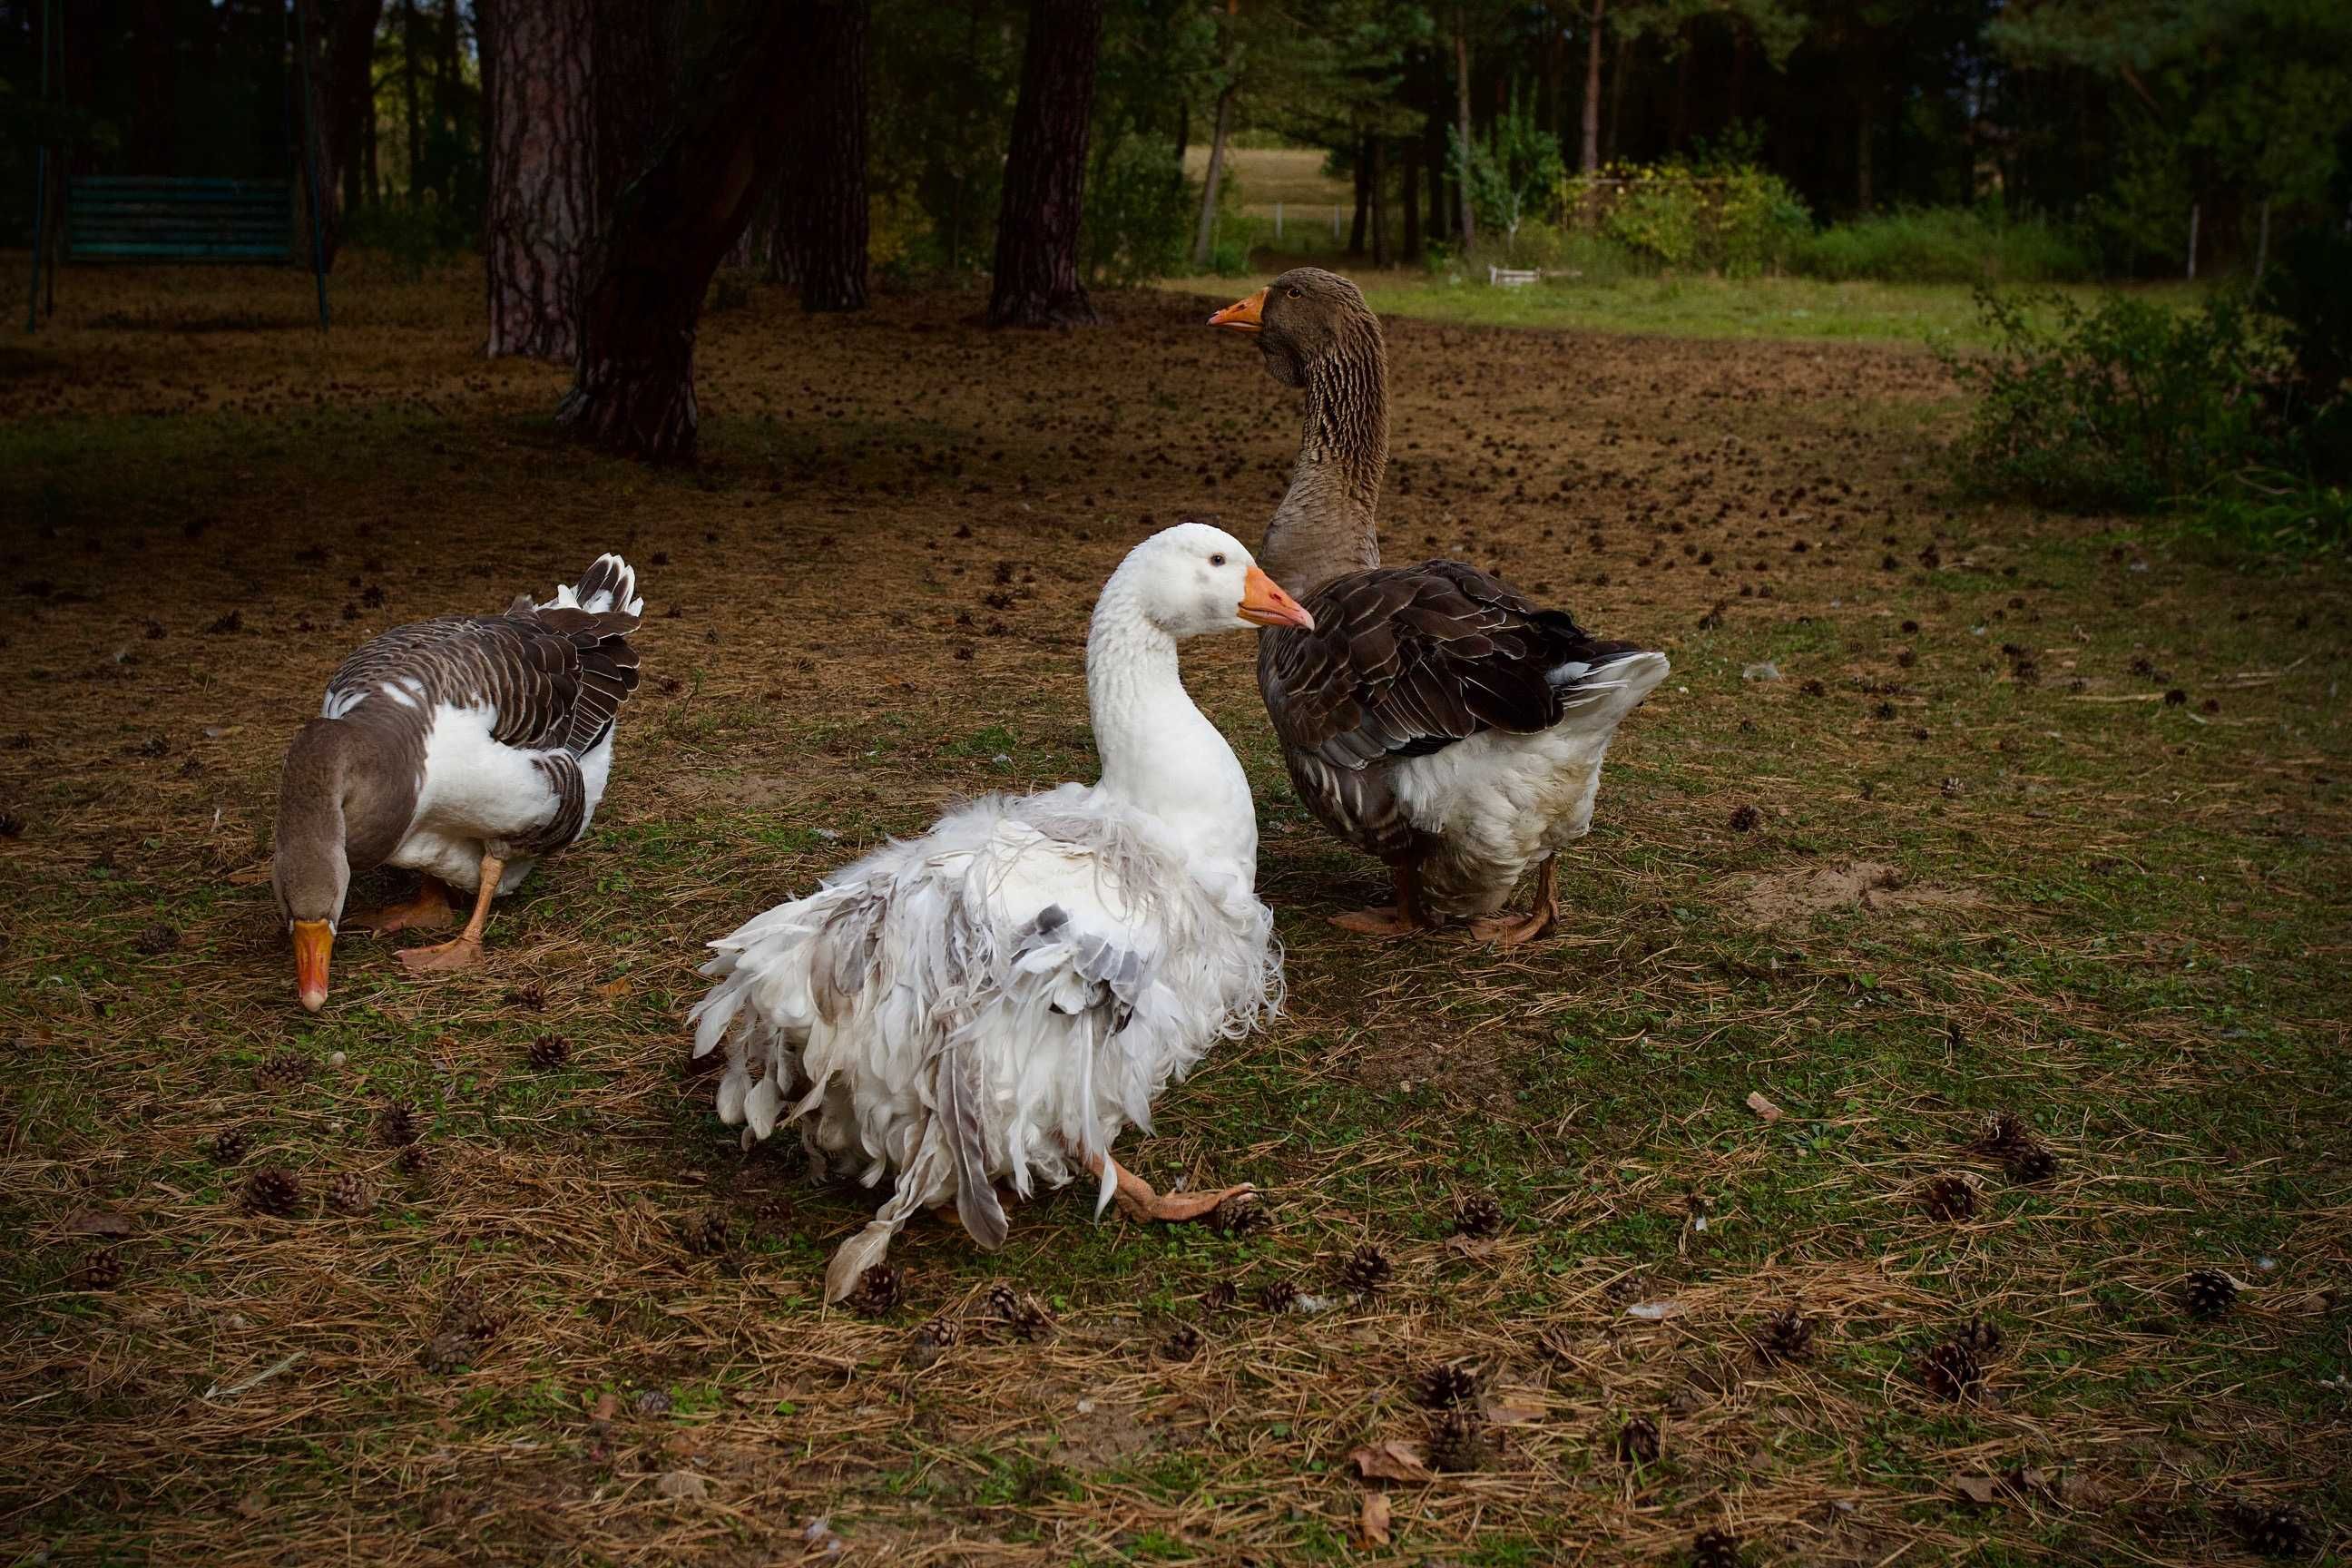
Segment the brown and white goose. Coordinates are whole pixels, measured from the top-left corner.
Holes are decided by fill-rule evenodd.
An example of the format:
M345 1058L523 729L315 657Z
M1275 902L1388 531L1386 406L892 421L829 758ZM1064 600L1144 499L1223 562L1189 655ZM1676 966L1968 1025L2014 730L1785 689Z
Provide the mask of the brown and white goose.
M1454 561L1381 568L1376 508L1387 458L1387 370L1381 326L1352 282L1323 269L1297 268L1211 318L1210 325L1255 335L1271 376L1306 394L1299 454L1258 556L1268 572L1296 593L1316 626L1260 633L1259 683L1297 794L1316 816L1341 839L1391 865L1397 903L1337 918L1349 930L1398 935L1465 919L1479 936L1514 942L1541 935L1558 921L1554 855L1589 830L1602 761L1620 721L1669 671L1664 654L1593 637L1563 611L1540 608L1499 578ZM1499 913L1529 868L1539 868L1534 910L1523 918Z
M409 902L349 920L378 934L454 923L453 889L474 893L472 914L456 939L399 954L414 973L461 970L480 960L482 931L492 899L519 886L538 857L572 843L586 831L609 779L617 712L638 681L638 657L627 639L643 616L633 569L617 554L605 554L544 605L522 595L499 615L443 616L395 628L354 650L329 682L320 717L304 725L285 758L276 828L272 889L295 945L299 1000L312 1012L325 1002L331 950L352 875L389 863L423 873L420 892Z

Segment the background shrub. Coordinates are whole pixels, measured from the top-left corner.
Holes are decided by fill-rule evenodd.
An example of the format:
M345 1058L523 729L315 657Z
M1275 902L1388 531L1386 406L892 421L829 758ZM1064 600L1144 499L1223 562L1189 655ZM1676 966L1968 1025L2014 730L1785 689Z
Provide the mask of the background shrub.
M1613 169L1603 178L1573 177L1562 183L1559 203L1563 223L1575 223L1582 215L1597 215L1599 232L1626 251L1657 265L1747 277L1777 268L1811 230L1810 214L1791 188L1776 175L1752 164L1673 163Z
M1807 237L1792 247L1788 263L1791 270L1834 280L2035 284L2082 280L2094 276L2098 263L2095 248L2077 235L2040 221L2004 219L1996 207L1909 209L1860 218Z
M1171 275L1183 268L1197 208L1197 189L1186 179L1181 159L1162 141L1130 138L1122 142L1088 182L1083 216L1082 255L1090 281L1128 285Z

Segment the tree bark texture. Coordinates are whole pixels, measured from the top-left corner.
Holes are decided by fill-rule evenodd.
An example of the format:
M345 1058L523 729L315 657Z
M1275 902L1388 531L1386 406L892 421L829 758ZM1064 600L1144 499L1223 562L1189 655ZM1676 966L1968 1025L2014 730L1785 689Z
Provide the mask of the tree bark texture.
M1402 259L1408 263L1419 262L1423 255L1420 203L1420 178L1422 160L1418 144L1408 141L1404 149L1402 182Z
M1215 222L1234 86L1230 80L1219 90L1213 124L1213 133L1192 252L1193 265L1205 270L1213 261Z
M1580 171L1588 176L1596 174L1600 166L1600 140L1604 10L1606 0L1593 0L1588 42L1581 121Z
M420 103L420 70L415 0L402 0L401 10L407 151L407 197L412 203L417 199L422 178L422 125Z
M1470 61L1466 18L1457 7L1454 36L1457 98L1457 127L1460 145L1465 156L1471 148L1473 131L1471 102ZM1457 174L1456 184L1459 194L1459 231L1465 252L1476 243L1476 224L1471 203L1470 182Z
M1390 263L1386 211L1384 197L1385 174L1384 141L1376 134L1367 138L1367 160L1370 167L1369 181L1371 258L1374 268L1385 268Z
M866 179L868 61L870 51L871 0L842 0L809 8L803 58L811 65L794 156L799 167L793 201L784 215L800 231L796 264L804 312L862 310L867 304L868 213Z
M1079 277L1077 260L1087 147L1105 0L1032 0L1021 82L1004 174L988 322L989 326L1061 327L1096 324L1097 319Z
M485 244L488 311L488 357L523 355L569 362L575 354L580 289L597 230L598 204L593 64L593 0L501 0L491 36L497 55L487 74L493 95L487 121L495 136L488 152Z
M1347 255L1352 258L1364 257L1370 205L1370 137L1359 135L1354 151L1352 176L1352 206Z
M795 116L792 94L775 89L793 71L803 35L792 8L749 0L730 11L700 66L678 93L679 107L640 173L625 186L605 230L598 269L583 297L575 382L558 409L558 425L601 448L656 462L691 461L698 436L692 360L698 319L709 284L786 160Z

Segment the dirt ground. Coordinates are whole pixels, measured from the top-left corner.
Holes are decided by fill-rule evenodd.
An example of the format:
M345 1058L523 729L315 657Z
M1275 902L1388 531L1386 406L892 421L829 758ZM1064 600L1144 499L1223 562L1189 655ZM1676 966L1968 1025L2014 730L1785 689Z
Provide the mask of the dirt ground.
M820 1308L822 1260L877 1195L810 1184L786 1139L743 1155L686 1054L699 944L960 795L1090 776L1081 642L1094 589L1138 537L1198 517L1255 540L1296 447L1296 403L1188 297L1110 295L1100 331L992 336L972 297L886 298L862 316L806 320L772 289L706 322L701 467L657 473L574 450L551 426L562 371L480 359L479 279L463 268L406 282L356 260L322 342L291 272L72 271L50 329L0 342L0 1557L11 1562L1189 1563L1675 1562L1715 1529L1757 1563L2214 1563L2270 1545L2338 1562L2352 1524L2352 1092L2346 1080L2347 582L2339 565L2231 559L2165 532L1959 500L1944 455L1961 412L1933 358L1901 347L1657 340L1391 323L1396 453L1382 511L1391 560L1444 553L1497 569L1604 631L1668 649L1676 671L1622 732L1555 940L1507 953L1452 939L1370 943L1324 923L1380 889L1289 797L1237 637L1193 647L1187 674L1257 784L1290 1004L1271 1029L1215 1054L1121 1150L1151 1180L1260 1184L1272 1223L1248 1234L1144 1231L1070 1191L1023 1206L994 1258L936 1221L904 1237L905 1302L877 1320ZM344 651L394 624L545 591L611 548L637 563L652 618L596 829L497 910L486 967L428 984L347 937L326 1012L303 1016L264 880L278 759ZM1475 1367L1475 1468L1433 1472L1426 1373ZM1002 1280L1049 1320L1026 1339L989 1315ZM1339 1270L1370 1246L1391 1274L1360 1296ZM248 1203L266 1172L293 1179L284 1216ZM2000 1111L2023 1118L2022 1152L1982 1142ZM1461 1234L1461 1205L1493 1198L1495 1234Z

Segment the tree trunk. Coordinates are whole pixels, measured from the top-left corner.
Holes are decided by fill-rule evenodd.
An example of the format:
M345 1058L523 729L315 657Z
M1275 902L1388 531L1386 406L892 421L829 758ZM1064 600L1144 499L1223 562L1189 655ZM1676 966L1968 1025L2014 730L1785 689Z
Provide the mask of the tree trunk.
M1371 258L1375 269L1386 268L1390 262L1383 187L1385 172L1384 143L1382 139L1376 135L1367 138L1370 175Z
M415 0L403 0L401 8L408 164L407 193L410 202L417 200L422 179L422 133L419 89L419 62Z
M461 101L463 83L459 42L458 0L443 0L438 27L436 80L435 123L436 130L446 130L451 139L451 150L454 156L461 156L466 120ZM450 194L455 195L453 168Z
M1455 15L1454 47L1456 66L1457 102L1457 123L1459 144L1466 156L1471 147L1473 132L1469 73L1470 62L1465 14L1458 6ZM1471 203L1470 182L1457 170L1456 184L1459 195L1459 234L1465 252L1476 243L1476 224Z
M676 0L592 0L596 227L603 231L627 183L650 157L678 93L680 6Z
M871 16L871 0L843 0L811 8L803 58L826 63L811 79L803 102L798 156L803 173L796 205L802 237L798 268L804 312L850 311L866 308L868 214L866 189L867 71Z
M1410 141L1405 143L1402 181L1402 259L1408 263L1417 263L1423 255L1420 203L1420 177L1422 162L1419 147Z
M598 269L583 299L575 382L558 409L558 425L599 447L655 461L688 461L695 453L698 417L693 384L693 353L698 313L709 282L791 151L795 97L777 85L805 67L793 60L804 35L792 9L745 0L729 12L695 77L677 93L678 108L641 173L625 187L605 230Z
M1233 104L1238 88L1236 21L1238 0L1229 0L1225 7L1224 45L1222 54L1222 78L1213 116L1212 138L1192 254L1193 266L1205 269L1213 260L1216 211ZM1184 120L1189 125L1189 100L1184 108ZM1185 151L1185 144L1180 137L1179 156Z
M498 52L488 74L494 91L488 117L496 132L488 154L485 247L488 308L488 356L525 355L568 362L575 356L580 288L594 237L597 212L593 0L502 0L492 37Z
M320 216L324 263L331 268L341 243L342 209L339 197L347 186L346 170L363 159L372 200L375 186L373 63L375 37L383 12L383 0L341 0L323 19L317 0L297 0L304 8L301 20L311 47L310 112L320 163L318 184L323 210ZM314 150L304 148L306 159Z
M1608 161L1615 162L1620 145L1619 133L1626 83L1630 76L1630 64L1638 41L1631 34L1620 38L1609 94L1609 110L1603 154Z
M1687 37L1678 31L1672 41L1677 49L1675 75L1670 112L1669 150L1678 152L1684 145L1687 138L1692 61L1695 47Z
M127 148L131 172L142 174L172 174L175 136L174 91L176 33L169 0L142 0L134 39L134 89Z
M1452 209L1444 195L1448 163L1444 117L1442 103L1444 83L1444 68L1432 61L1431 104L1423 128L1423 164L1427 172L1426 237L1431 243L1443 243L1450 234L1449 215Z
M1735 125L1741 120L1749 60L1754 40L1743 26L1736 35L1733 63L1727 97L1726 127Z
M988 325L1052 327L1095 324L1097 319L1077 273L1077 250L1083 203L1082 184L1105 0L1031 0L1022 79L1005 167Z
M1593 0L1591 16L1591 33L1588 41L1584 90L1582 106L1580 170L1587 176L1597 174L1600 165L1600 140L1604 14L1605 0Z
M1856 205L1861 213L1867 214L1873 209L1873 145L1874 138L1874 105L1866 92L1858 106L1856 133Z
M1370 137L1360 136L1354 150L1352 178L1352 207L1347 254L1352 258L1364 257L1370 205Z

